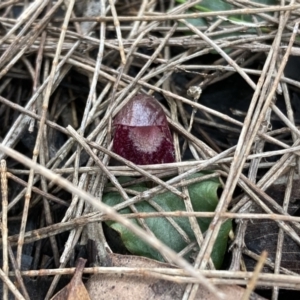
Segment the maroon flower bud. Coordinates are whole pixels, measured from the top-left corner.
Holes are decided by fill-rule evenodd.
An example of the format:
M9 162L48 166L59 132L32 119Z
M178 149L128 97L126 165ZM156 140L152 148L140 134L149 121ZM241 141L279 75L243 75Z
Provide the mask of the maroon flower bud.
M114 152L138 165L169 163L175 161L174 156L174 149L172 137L167 121L165 113L157 101L153 97L145 95L139 94L130 100L128 104L118 113L113 122L114 130L114 139L113 148Z

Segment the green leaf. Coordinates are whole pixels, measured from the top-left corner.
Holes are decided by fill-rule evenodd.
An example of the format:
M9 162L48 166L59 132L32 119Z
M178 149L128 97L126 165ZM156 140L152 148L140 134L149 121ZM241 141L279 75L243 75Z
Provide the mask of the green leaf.
M191 184L188 187L194 211L205 211L209 212L214 211L217 205L218 201L217 191L220 186L218 179L211 179L204 181ZM155 236L175 251L179 252L187 246L188 244L168 220L163 217L157 218L146 218L145 221L148 226ZM112 228L118 232L125 246L131 253L156 259L162 261L163 257L158 252L136 236L121 224L110 221L106 223ZM222 263L227 246L227 240L229 232L231 229L231 220L227 220L222 226L212 252L212 259L217 269L220 268ZM183 200L170 192L166 192L156 196L151 199L165 211L185 211L185 206ZM184 217L172 218L185 232L192 241L195 241L195 237L190 225L188 218ZM108 205L113 206L118 204L123 201L122 197L116 192L111 192L103 195L103 202ZM139 212L156 212L156 209L151 206L146 200L142 202L134 205ZM203 234L207 229L211 220L210 218L198 218L199 225ZM144 192L147 188L143 186L133 186L128 188L140 192ZM202 177L203 173L197 173L189 178ZM125 208L119 213L131 213L129 208ZM136 220L130 220L137 225L139 224Z
M199 4L195 5L192 9L185 11L188 13L194 12L192 10L200 12L208 12L223 11L235 9L239 9L240 8L230 4L225 1L221 0L204 0ZM256 25L252 21L251 15L236 15L225 18L230 22L231 20L235 24L239 24L247 26L248 23L249 28L247 31L243 30L240 34L245 34L246 31L249 35L251 33L255 34L256 32L252 27ZM197 27L204 26L208 25L206 18L200 18L196 19L188 19L187 21L193 25ZM278 4L276 0L254 0L253 2L260 3L266 5L276 5ZM226 37L234 34L225 34L220 36L215 36L213 39ZM176 0L176 2L182 4L186 3L186 0ZM256 15L258 20L262 21L263 19ZM272 15L272 12L267 14ZM234 33L235 36L239 34ZM213 20L217 20L214 17Z

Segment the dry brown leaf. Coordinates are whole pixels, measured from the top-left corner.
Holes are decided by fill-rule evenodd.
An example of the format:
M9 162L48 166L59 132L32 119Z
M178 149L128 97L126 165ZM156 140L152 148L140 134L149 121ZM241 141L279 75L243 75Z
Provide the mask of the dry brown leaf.
M90 300L90 298L85 286L82 281L82 274L86 261L85 259L79 258L74 275L72 279L69 284L52 297L51 300Z
M268 253L268 257L273 263L277 254L277 248L279 228L275 221L264 219L258 219L256 220L252 220L248 223L245 238L245 243L248 249L259 255L265 249ZM285 233L282 248L282 254L280 266L294 272L300 273L300 247L291 237L286 234ZM299 215L299 209L300 205L299 200L299 181L295 179L290 197L290 203L288 209L288 213L293 216ZM271 186L266 192L282 207L286 186L286 184L277 184ZM246 265L248 271L252 271L256 265L256 261L245 255L244 257ZM254 213L265 213L262 209L255 204L253 204L251 212ZM272 272L274 271L265 265L264 272ZM293 228L299 236L300 231L296 228ZM272 209L271 205L268 206Z
M126 274L98 274L91 277L86 286L90 296L91 300L100 300L104 299L117 300L133 299L138 300L142 299L169 300L178 300L182 298L186 284L179 284L174 282L162 280L146 276L137 276ZM173 266L142 257L111 254L112 265L116 267L158 268L173 268ZM241 299L245 289L238 286L217 286L225 295L226 293L227 299L233 299L237 300ZM213 300L215 299L208 290L207 291L202 287L200 287L197 294L196 299L207 300ZM265 299L253 293L251 299L261 300Z

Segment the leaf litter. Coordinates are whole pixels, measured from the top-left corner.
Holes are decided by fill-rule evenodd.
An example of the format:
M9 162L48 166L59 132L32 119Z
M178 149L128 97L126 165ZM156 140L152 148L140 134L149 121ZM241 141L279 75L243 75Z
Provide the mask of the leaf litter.
M2 185L2 220L8 219L1 227L3 232L8 229L8 237L2 235L3 256L4 273L0 277L8 288L3 289L3 299L7 299L9 291L17 297L50 299L71 270L77 258L83 256L89 259L89 265L109 264L110 248L100 221L114 222L116 216L104 206L96 203L111 189L117 190L126 201L132 212L128 216L135 216L144 232L143 239L159 250L164 260L176 263L187 272L194 281L185 287L183 297L192 299L205 286L218 298L222 289L219 284L229 287L254 283L259 287L272 288L273 298L277 300L283 290L297 288L298 278L290 267L293 263L285 265L285 241L288 236L298 248L299 242L297 211L291 212L289 202L292 186L296 185L299 172L298 148L299 98L299 78L295 76L299 52L297 32L298 4L294 0L280 5L274 1L197 1L191 4L187 1L170 2L164 1L142 2L84 1L35 1L1 1L0 50L0 115L3 121L0 132L2 141L0 156L7 161L7 169L2 167L2 184L5 176L9 183ZM113 135L112 120L119 110L137 93L153 95L162 105L173 135L176 163L137 167L109 152ZM197 275L188 263L172 252L155 244L148 226L137 206L147 199L160 196L164 188L183 200L186 208L182 212L196 238L188 247L201 246L190 262L202 272ZM216 207L211 212L193 211L193 197L186 186L189 176L205 169L212 169L224 184L224 190ZM250 219L272 220L277 229L273 231L274 254L264 263L269 267L254 280L247 271L252 270L262 249L244 247L244 237L251 228ZM233 258L225 258L226 277L221 271L215 271L210 257L220 229L227 218L236 220L237 225L231 249ZM146 179L146 190L132 192L122 181L123 176L132 176L138 185ZM285 176L289 178L283 185L284 195L278 200L269 190L276 191L275 182ZM204 232L195 215L212 219L211 225ZM190 98L185 95L192 86L202 91L201 97ZM269 228L259 223L262 238L268 233ZM205 280L207 267L213 272L212 281ZM245 264L243 254L255 259L251 265ZM86 252L90 242L96 251L95 255ZM42 276L47 276L49 283L39 286ZM89 229L94 223L97 233L90 234ZM99 206L108 213L104 216L98 213ZM30 158L31 162L27 161L11 149ZM37 284L32 286L32 276L38 276ZM58 174L67 179L68 183L54 176ZM35 161L46 167L37 169ZM10 280L16 275L18 286ZM78 130L79 136L75 135L71 128ZM175 212L169 212L176 221ZM260 210L254 209L253 200ZM157 211L161 218L165 212ZM127 223L119 216L119 221Z
M159 269L165 268L172 269L174 266L156 261L133 255L127 256L125 255L111 254L112 265L116 267L124 268L137 268L142 270L135 273L127 274L121 272L117 274L101 274L93 275L88 281L86 285L92 300L100 299L99 300L110 298L111 299L126 299L130 298L139 300L140 299L148 299L167 300L171 299L178 300L182 298L186 284L156 278L150 275L151 270L156 270L155 272L159 273ZM228 299L241 299L242 296L245 290L238 286L228 286L224 285L219 287ZM204 289L199 289L195 299L212 300L216 298ZM266 299L253 293L250 298L260 300Z

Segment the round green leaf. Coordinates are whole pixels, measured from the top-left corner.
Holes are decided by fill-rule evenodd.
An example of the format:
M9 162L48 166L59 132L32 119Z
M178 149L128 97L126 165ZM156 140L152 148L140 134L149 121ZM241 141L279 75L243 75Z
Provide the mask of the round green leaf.
M209 212L214 211L218 203L217 191L220 186L218 179L211 179L200 182L194 183L188 186L189 191L194 211L205 211ZM184 239L167 219L163 217L146 218L145 222L153 234L176 252L183 250L189 244ZM161 254L137 237L121 224L111 221L106 223L119 233L122 240L125 246L131 253L152 258L159 260L163 260ZM231 221L227 220L222 226L212 252L212 259L217 269L220 268L222 263L227 246L227 242L228 234L231 229ZM170 192L166 192L156 196L151 199L161 207L165 211L185 211L185 206L183 200ZM188 218L184 217L175 217L174 220L187 235L191 241L195 241L195 237L190 225ZM103 202L111 206L117 205L123 201L122 197L116 191L103 195ZM156 212L156 209L150 205L148 201L143 201L134 205L139 212ZM211 220L210 218L197 218L199 225L203 234L207 229ZM142 192L148 188L141 186L131 186L129 188L135 191ZM129 208L125 208L119 213L131 213ZM198 173L189 178L202 177L203 173ZM139 225L136 219L131 221ZM186 258L189 259L188 255Z

